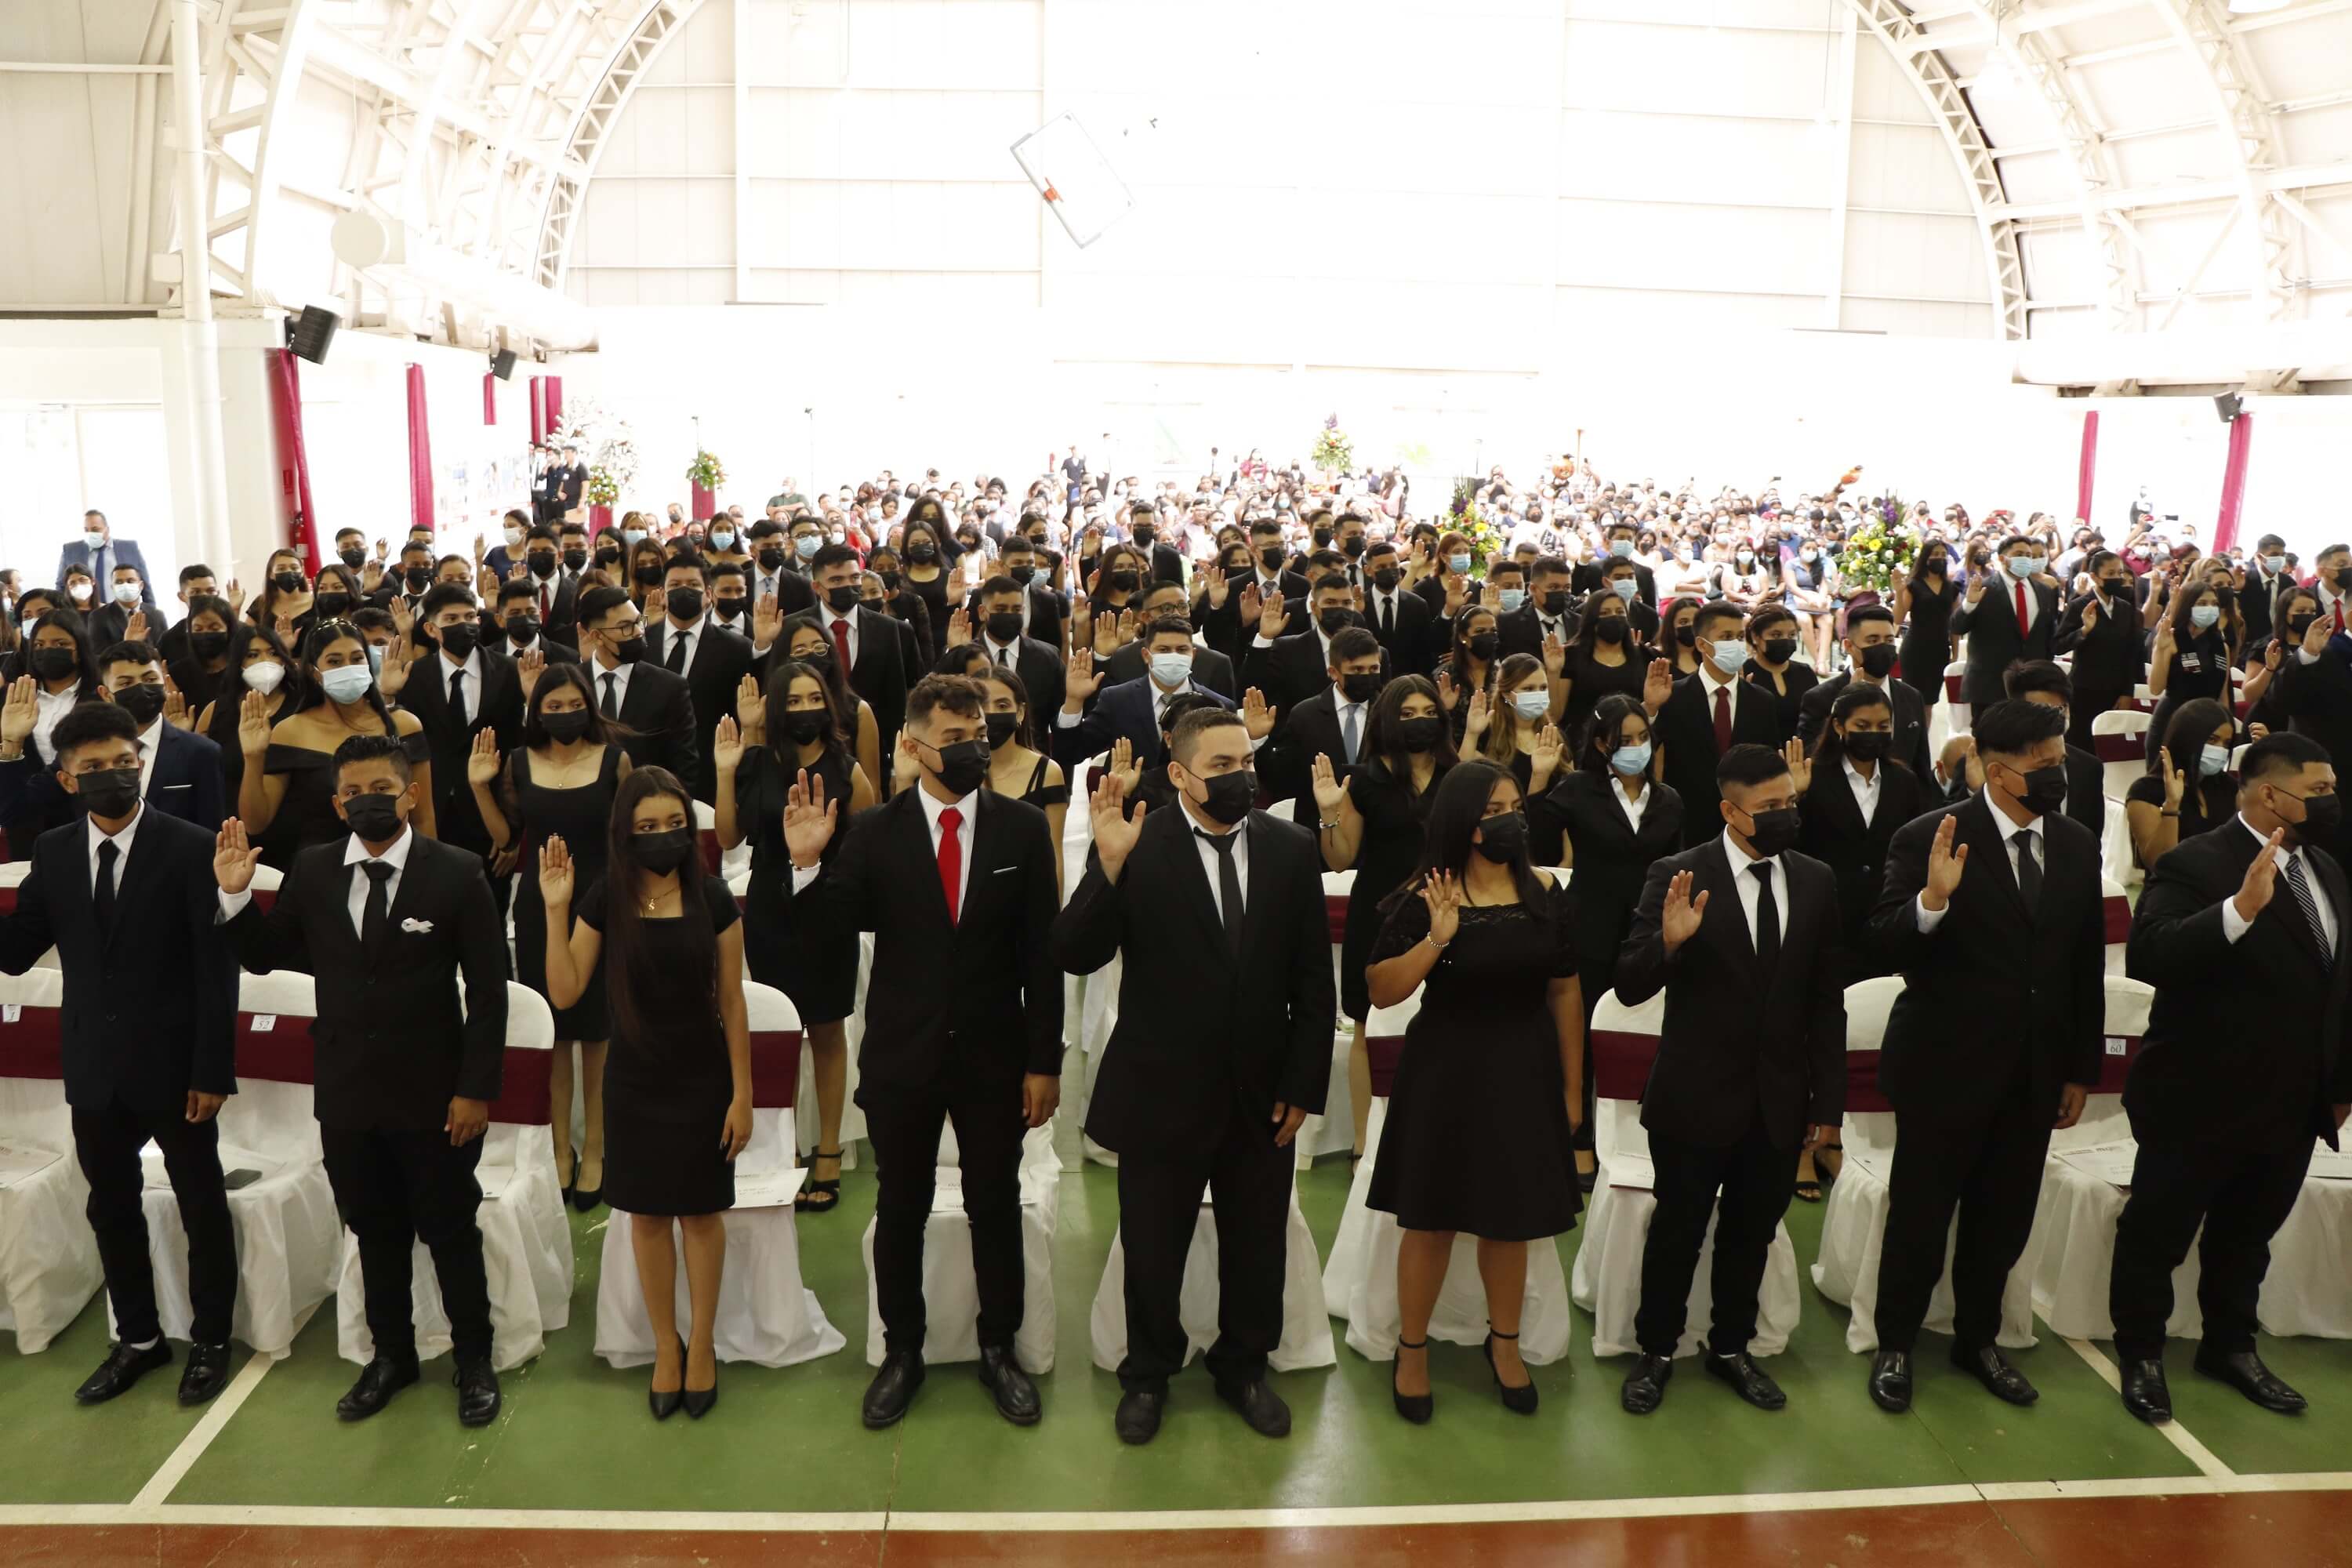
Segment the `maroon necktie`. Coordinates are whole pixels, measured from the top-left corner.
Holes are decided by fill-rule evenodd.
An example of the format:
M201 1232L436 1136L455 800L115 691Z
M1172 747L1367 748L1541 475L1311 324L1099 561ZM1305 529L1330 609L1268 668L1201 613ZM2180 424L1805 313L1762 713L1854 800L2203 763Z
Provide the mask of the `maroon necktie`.
M1717 688L1715 698L1714 725L1717 748L1719 755L1727 751L1732 743L1733 723L1728 684Z
M961 811L953 806L941 811L940 817L940 837L938 852L938 867L951 925L959 920L960 888L961 868L961 848L958 833L962 820Z

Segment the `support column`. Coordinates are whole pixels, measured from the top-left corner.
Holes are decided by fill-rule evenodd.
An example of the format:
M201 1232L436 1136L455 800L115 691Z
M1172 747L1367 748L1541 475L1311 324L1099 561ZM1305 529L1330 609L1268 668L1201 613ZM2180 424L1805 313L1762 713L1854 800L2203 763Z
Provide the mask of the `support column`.
M191 491L199 559L226 564L231 561L218 333L212 309L199 13L195 0L172 0L171 15L176 204L178 210L181 304L186 363Z
M2229 551L2235 543L2241 506L2249 463L2253 414L2242 410L2231 424L2228 452L2214 534L2213 550L2216 554Z
M2082 428L2078 466L2078 495L2074 515L2078 524L2095 526L2092 520L2099 416L2098 410L2085 410Z

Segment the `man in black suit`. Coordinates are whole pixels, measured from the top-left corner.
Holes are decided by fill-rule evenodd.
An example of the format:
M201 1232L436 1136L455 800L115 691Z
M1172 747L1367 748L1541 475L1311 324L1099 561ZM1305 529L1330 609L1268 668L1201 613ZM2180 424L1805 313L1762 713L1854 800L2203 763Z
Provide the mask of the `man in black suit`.
M590 473L575 447L566 446L562 450L551 484L553 521L559 521L584 505L584 489Z
M487 859L496 848L483 822L467 778L468 760L478 734L487 728L508 743L520 743L524 710L523 692L515 662L481 640L479 620L470 590L443 584L427 592L414 637L429 654L405 666L393 696L421 721L431 756L436 828L440 840Z
M1580 618L1570 605L1571 574L1567 562L1558 558L1542 558L1513 578L1516 566L1499 563L1506 593L1516 584L1525 583L1525 600L1497 617L1498 647L1504 655L1523 652L1540 657L1548 642L1556 641L1564 647L1577 637Z
M1370 728L1372 710L1384 685L1381 647L1375 636L1359 626L1342 628L1330 641L1331 666L1324 689L1288 710L1265 744L1261 771L1273 797L1276 813L1303 825L1318 820L1315 809L1313 768L1318 756L1329 759L1334 777L1344 783L1370 757Z
M2171 1277L2202 1226L2199 1300L2204 1322L2194 1366L2274 1413L2301 1412L2306 1401L2264 1366L2254 1350L2257 1300L2269 1261L2269 1241L2298 1200L2317 1136L2334 1149L2352 1099L2352 1050L2347 1050L2347 924L2352 924L2352 889L2326 845L2338 839L2341 815L2335 767L2316 743L2299 734L2272 734L2252 745L2241 764L2238 820L2185 840L2153 867L2137 908L2127 952L2127 973L2157 988L2142 1047L2123 1095L2138 1148L2131 1187L2116 1232L2109 1294L2126 1407L2145 1422L2169 1421L2171 1411L2161 1356L2173 1300ZM2259 1018L2248 1020L2245 998L2261 997Z
M1245 652L1240 676L1244 687L1263 691L1279 713L1328 688L1331 665L1330 640L1339 630L1362 624L1354 605L1354 594L1336 571L1318 577L1307 603L1312 622L1304 629L1285 635L1293 619L1287 606L1275 602L1261 605L1256 632Z
M648 595L647 662L687 681L694 718L697 771L682 775L698 800L709 805L715 800L716 771L712 759L712 736L720 717L734 718L740 685L757 662L751 639L717 624L709 607L709 567L700 556L688 552L670 558L659 598Z
M2244 623L2243 655L2249 668L2260 661L2262 645L2276 634L2278 599L2296 584L2286 565L2286 544L2282 537L2271 532L2263 536L2242 567L2242 579L2235 586L2237 601Z
M1059 652L1062 643L1062 630L1065 610L1059 595L1038 575L1043 563L1042 552L1024 534L1017 532L1006 537L997 558L1000 574L1013 582L1018 590L1023 635L1036 640Z
M1304 599L1309 589L1308 580L1302 573L1287 568L1289 553L1284 543L1282 524L1270 518L1262 518L1249 525L1249 545L1255 567L1255 581L1261 603L1273 599L1292 600ZM1231 584L1235 590L1251 585L1245 582Z
M792 860L791 896L814 918L876 935L856 1094L881 1163L873 1250L877 1300L888 1350L862 1403L865 1426L884 1428L902 1417L924 1378L923 1252L942 1123L954 1123L979 1304L980 1376L1006 1420L1026 1426L1041 1416L1039 1394L1013 1352L1024 1307L1019 1173L1024 1129L1045 1126L1058 1102L1064 981L1048 939L1058 900L1057 848L1038 807L984 789L989 758L981 685L962 677L925 678L907 697L906 728L919 775L916 784L857 819L831 863L821 862L841 803L825 801L821 780L791 789L783 828Z
M1896 1112L1898 1134L1877 1286L1878 1349L1868 1380L1873 1401L1892 1413L1909 1409L1913 1389L1912 1351L1944 1264L1956 1206L1960 1220L1950 1268L1955 1302L1953 1363L2011 1405L2032 1405L2038 1394L1996 1345L2004 1289L2031 1233L2052 1131L2074 1126L2100 1074L2105 1010L2105 922L2098 836L2058 813L2065 783L2063 712L2050 705L2010 699L1975 714L1973 728L1986 786L1973 800L1918 817L1898 828L1890 845L1885 889L1872 917L1871 938L1906 984L1885 1026L1878 1079Z
M560 502L563 475L556 456L551 448L542 444L533 447L534 471L530 484L534 520L543 523L552 523L561 518L562 511Z
M1652 646L1658 641L1659 617L1657 610L1640 597L1634 562L1612 558L1601 563L1601 593L1612 595L1626 605L1628 621L1634 642ZM1580 606L1577 621L1580 630L1583 616L1591 614L1596 606L1590 595Z
M1852 664L1847 671L1817 682L1800 700L1799 735L1809 750L1818 741L1836 698L1856 681L1885 691L1895 717L1888 758L1907 767L1931 788L1934 783L1925 701L1914 687L1891 676L1898 654L1893 612L1883 605L1867 605L1848 611L1843 640Z
M598 587L581 595L580 624L583 653L601 713L625 727L624 747L635 767L659 766L686 781L700 776L701 752L694 707L686 680L646 657L651 646L643 633L642 615L622 587Z
M139 757L141 795L159 811L213 832L224 812L224 784L219 748L208 739L162 717L169 698L162 665L152 647L143 642L119 642L103 650L98 661L101 693L131 713L137 727L133 743ZM57 773L32 756L27 742L37 724L38 700L28 677L19 682L0 711L0 751L16 749L15 758L0 758L0 820L18 819L29 812L63 823L75 805Z
M794 552L800 534L788 534L781 524L764 520L748 530L753 561L746 584L755 617L771 603L782 617L814 609L815 594ZM823 532L812 522L804 532L812 542L811 554L824 544Z
M2105 769L2095 754L2070 742L2064 748L2063 763L2065 792L2057 811L2093 832L2095 841L2103 840L2105 829ZM2056 708L2063 714L2070 713L2075 696L2067 670L2053 661L2021 661L2005 672L2005 688L2011 698ZM1967 794L1964 784L1959 798Z
M1363 616L1387 654L1390 668L1395 675L1429 675L1442 648L1435 616L1425 599L1404 587L1401 559L1393 542L1380 541L1368 547L1365 563L1370 584L1363 602Z
M2293 732L2313 739L2333 760L2342 758L2352 767L2352 658L2333 636L2334 616L2324 612L2310 622L2284 660L2275 678ZM2352 572L2335 552L2337 547L2327 553L2335 557L2335 568Z
M900 621L861 605L859 562L847 544L826 543L811 558L811 578L818 601L814 609L788 618L785 638L793 623L814 625L834 646L835 660L846 668L852 688L874 710L886 776L892 772L898 734L905 717L909 689L917 675L906 658ZM876 786L887 793L887 776Z
M1242 696L1233 662L1224 653L1199 639L1208 625L1205 617L1196 632L1191 675L1195 685L1220 694L1233 703ZM1189 619L1187 596L1181 584L1153 584L1137 599L1139 626L1146 629L1167 618ZM1141 679L1148 673L1147 637L1139 636L1108 654L1103 669L1106 687Z
M1148 769L1160 768L1167 761L1160 738L1167 727L1163 713L1170 701L1189 691L1207 695L1222 707L1233 708L1232 700L1194 678L1195 659L1205 651L1193 641L1189 623L1173 616L1150 623L1140 640L1147 673L1138 679L1111 686L1092 656L1082 652L1064 680L1064 700L1054 718L1052 752L1068 773L1123 739L1131 744L1135 757ZM1275 727L1275 714L1253 688L1247 720L1261 741Z
M2073 656L2072 678L2077 700L2070 721L2068 739L2071 745L2086 750L2093 746L2092 722L2099 713L2112 710L2147 678L2147 641L2129 570L2119 556L2102 551L2090 555L2085 567L2095 585L2093 591L2070 600L2057 618L2050 643L2053 654Z
M1606 530L1604 554L1577 565L1572 586L1575 593L1587 595L1603 586L1607 566L1612 559L1633 562L1639 531L1630 521L1613 523ZM1633 563L1640 601L1654 613L1658 604L1654 577L1651 568Z
M2021 534L2004 538L1995 552L1996 574L1975 574L1949 618L1952 635L1967 638L1968 651L1962 700L1976 707L1986 707L2003 700L2002 673L2013 661L2050 658L2059 617L2059 592L2053 580L2047 576L2041 545Z
M582 663L577 650L548 634L540 616L538 588L529 582L510 582L500 585L497 594L495 613L484 619L482 644L520 663L528 655L538 654L546 664Z
M412 830L417 792L397 738L358 734L341 742L333 759L336 805L352 835L301 851L267 916L249 902L256 856L237 818L224 823L213 860L226 931L245 968L262 974L283 967L316 976L315 1101L326 1168L337 1205L359 1247L373 1357L336 1408L346 1421L368 1417L419 1376L412 1315L412 1251L420 1239L431 1254L452 1336L461 1425L486 1426L499 1411L487 1280L476 1214L482 1195L476 1175L490 1102L499 1097L507 1016L507 952L502 922L478 857Z
M1780 742L1779 721L1771 694L1738 677L1750 653L1741 635L1742 613L1727 603L1717 601L1703 605L1693 622L1701 665L1698 673L1673 681L1670 693L1654 710L1653 740L1664 750L1664 782L1677 792L1684 803L1686 849L1717 840L1717 766L1733 747L1748 743L1776 748ZM1672 678L1669 660L1654 661L1644 701L1649 704L1659 683Z
M542 632L552 640L570 641L577 639L574 628L578 586L576 577L564 570L557 530L541 524L527 531L522 560L527 570L521 581L532 590L532 598ZM486 591L486 597L502 597L503 586L509 579L507 574L499 574L498 590L488 584L476 584Z
M1623 1408L1639 1415L1657 1409L1671 1376L1698 1254L1711 1216L1717 1220L1712 1268L1712 1323L1703 1366L1758 1408L1781 1409L1785 1395L1748 1355L1769 1249L1791 1194L1797 1153L1837 1131L1844 1110L1845 954L1833 874L1824 864L1792 850L1801 828L1797 792L1781 753L1766 745L1737 744L1718 763L1714 800L1722 833L1652 867L1614 973L1617 996L1633 1006L1664 990L1664 1020L1641 1114L1650 1138L1656 1205L1644 1247L1636 1336L1642 1350L1621 1391Z
M121 705L88 703L60 717L50 739L63 788L87 806L86 815L38 838L12 913L0 917L0 969L21 975L54 943L64 976L61 1034L64 1083L78 1161L89 1186L88 1206L120 1338L74 1397L87 1405L110 1400L172 1358L159 1325L142 1199L142 1147L152 1139L162 1152L187 1237L192 1342L177 1394L182 1405L203 1404L228 1382L228 1341L237 1281L236 1250L219 1158L216 1112L236 1088L233 1072L237 986L235 961L215 921L210 834L142 804L136 721Z
M1178 1301L1204 1189L1212 1198L1219 1242L1219 1338L1205 1358L1218 1393L1262 1436L1286 1436L1290 1412L1265 1381L1266 1359L1280 1340L1294 1138L1305 1117L1324 1107L1336 1005L1318 848L1308 831L1252 808L1257 792L1247 731L1230 710L1195 710L1178 721L1167 773L1182 809L1124 812L1118 780L1108 778L1090 801L1096 838L1087 870L1053 929L1054 963L1069 973L1091 973L1125 951L1118 1022L1107 1046L1087 1115L1087 1134L1117 1152L1129 1337L1114 1429L1128 1444L1148 1443L1160 1426L1169 1380L1184 1365L1188 1345Z
M1131 508L1129 515L1129 540L1136 549L1148 552L1152 568L1146 575L1147 582L1181 583L1183 579L1183 558L1178 551L1160 541L1157 512L1149 502L1138 502Z
M971 609L951 619L946 630L946 647L956 647L968 641L978 641L991 666L1010 669L1022 683L1033 711L1042 714L1062 707L1064 678L1058 647L1024 633L1022 616L1025 591L1010 577L999 574L985 580Z

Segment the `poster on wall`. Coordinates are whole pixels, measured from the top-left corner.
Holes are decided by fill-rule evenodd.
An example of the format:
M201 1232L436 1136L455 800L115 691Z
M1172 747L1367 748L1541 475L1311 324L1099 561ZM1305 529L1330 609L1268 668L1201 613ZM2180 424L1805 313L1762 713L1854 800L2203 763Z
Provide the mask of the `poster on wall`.
M484 426L469 446L438 463L435 491L436 538L448 549L469 550L476 536L499 543L502 515L510 509L530 515L529 445L526 436Z

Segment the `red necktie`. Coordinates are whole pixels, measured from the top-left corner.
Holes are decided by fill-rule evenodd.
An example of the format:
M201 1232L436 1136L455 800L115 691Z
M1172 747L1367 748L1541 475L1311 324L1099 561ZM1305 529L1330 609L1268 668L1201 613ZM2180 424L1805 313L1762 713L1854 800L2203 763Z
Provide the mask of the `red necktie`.
M540 595L542 626L552 618L552 592L551 584L542 584Z
M2015 602L2018 625L2021 637L2029 631L2028 615L2025 594L2025 584L2019 581L2015 585Z
M849 640L848 622L845 617L833 621L832 631L839 668L845 679L849 676L852 662ZM951 909L954 901L950 897Z
M941 811L940 817L940 837L938 852L938 866L951 926L959 920L960 886L961 876L961 853L959 832L962 818L958 808L949 807Z
M2334 629L2339 636L2347 630L2343 606L2343 601L2339 596L2334 607Z
M1727 684L1717 688L1715 698L1714 725L1717 748L1719 755L1729 749L1732 743L1733 723Z

